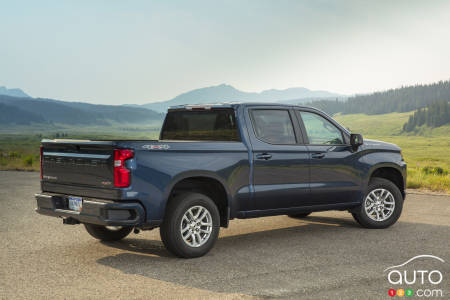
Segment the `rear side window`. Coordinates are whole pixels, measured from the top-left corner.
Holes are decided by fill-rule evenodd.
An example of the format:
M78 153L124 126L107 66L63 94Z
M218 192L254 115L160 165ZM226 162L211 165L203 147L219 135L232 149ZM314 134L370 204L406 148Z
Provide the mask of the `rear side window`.
M251 113L253 122L253 126L255 131L256 136L261 140L271 144L296 144L296 140L292 122L289 114L288 110L278 110L262 109L260 110L252 110Z
M172 140L226 141L240 141L238 130L236 123L234 109L218 109L216 110L194 111L185 110L168 112L164 126L162 130L161 139Z

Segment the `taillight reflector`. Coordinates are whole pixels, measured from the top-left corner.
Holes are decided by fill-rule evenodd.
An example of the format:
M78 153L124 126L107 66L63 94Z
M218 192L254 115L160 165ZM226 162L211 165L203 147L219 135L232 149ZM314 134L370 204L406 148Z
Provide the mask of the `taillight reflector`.
M40 178L42 181L43 177L43 148L44 147L40 146Z
M133 150L125 149L114 149L114 171L115 187L119 187L121 188L125 187L129 187L131 182L130 174L130 170L125 167L125 161L134 157L134 153Z

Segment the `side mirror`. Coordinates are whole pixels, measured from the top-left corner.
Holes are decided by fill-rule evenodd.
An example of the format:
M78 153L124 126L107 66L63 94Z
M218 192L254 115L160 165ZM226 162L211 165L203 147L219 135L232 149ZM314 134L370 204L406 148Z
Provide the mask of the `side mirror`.
M353 148L356 149L360 146L363 145L363 138L361 134L353 134L353 132L350 136L350 143Z

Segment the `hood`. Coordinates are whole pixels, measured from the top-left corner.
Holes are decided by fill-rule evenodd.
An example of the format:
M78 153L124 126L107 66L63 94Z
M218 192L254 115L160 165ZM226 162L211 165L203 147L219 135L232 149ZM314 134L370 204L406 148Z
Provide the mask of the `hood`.
M394 144L376 140L364 139L364 144L363 144L366 149L378 149L382 150L401 151L401 148L398 146Z

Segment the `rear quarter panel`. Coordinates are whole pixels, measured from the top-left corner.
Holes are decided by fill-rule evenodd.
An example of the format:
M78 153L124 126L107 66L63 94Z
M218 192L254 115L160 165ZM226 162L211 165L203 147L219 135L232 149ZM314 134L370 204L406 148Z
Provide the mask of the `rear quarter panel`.
M241 210L239 206L245 206L249 198L249 172L248 149L242 142L191 142L179 141L175 142L165 141L153 142L124 142L119 145L123 148L131 148L135 150L135 156L129 167L132 171L132 185L124 192L125 198L140 200L146 209L148 223L159 224L163 217L167 201L175 184L185 178L202 176L215 179L223 185L226 191L231 211Z

